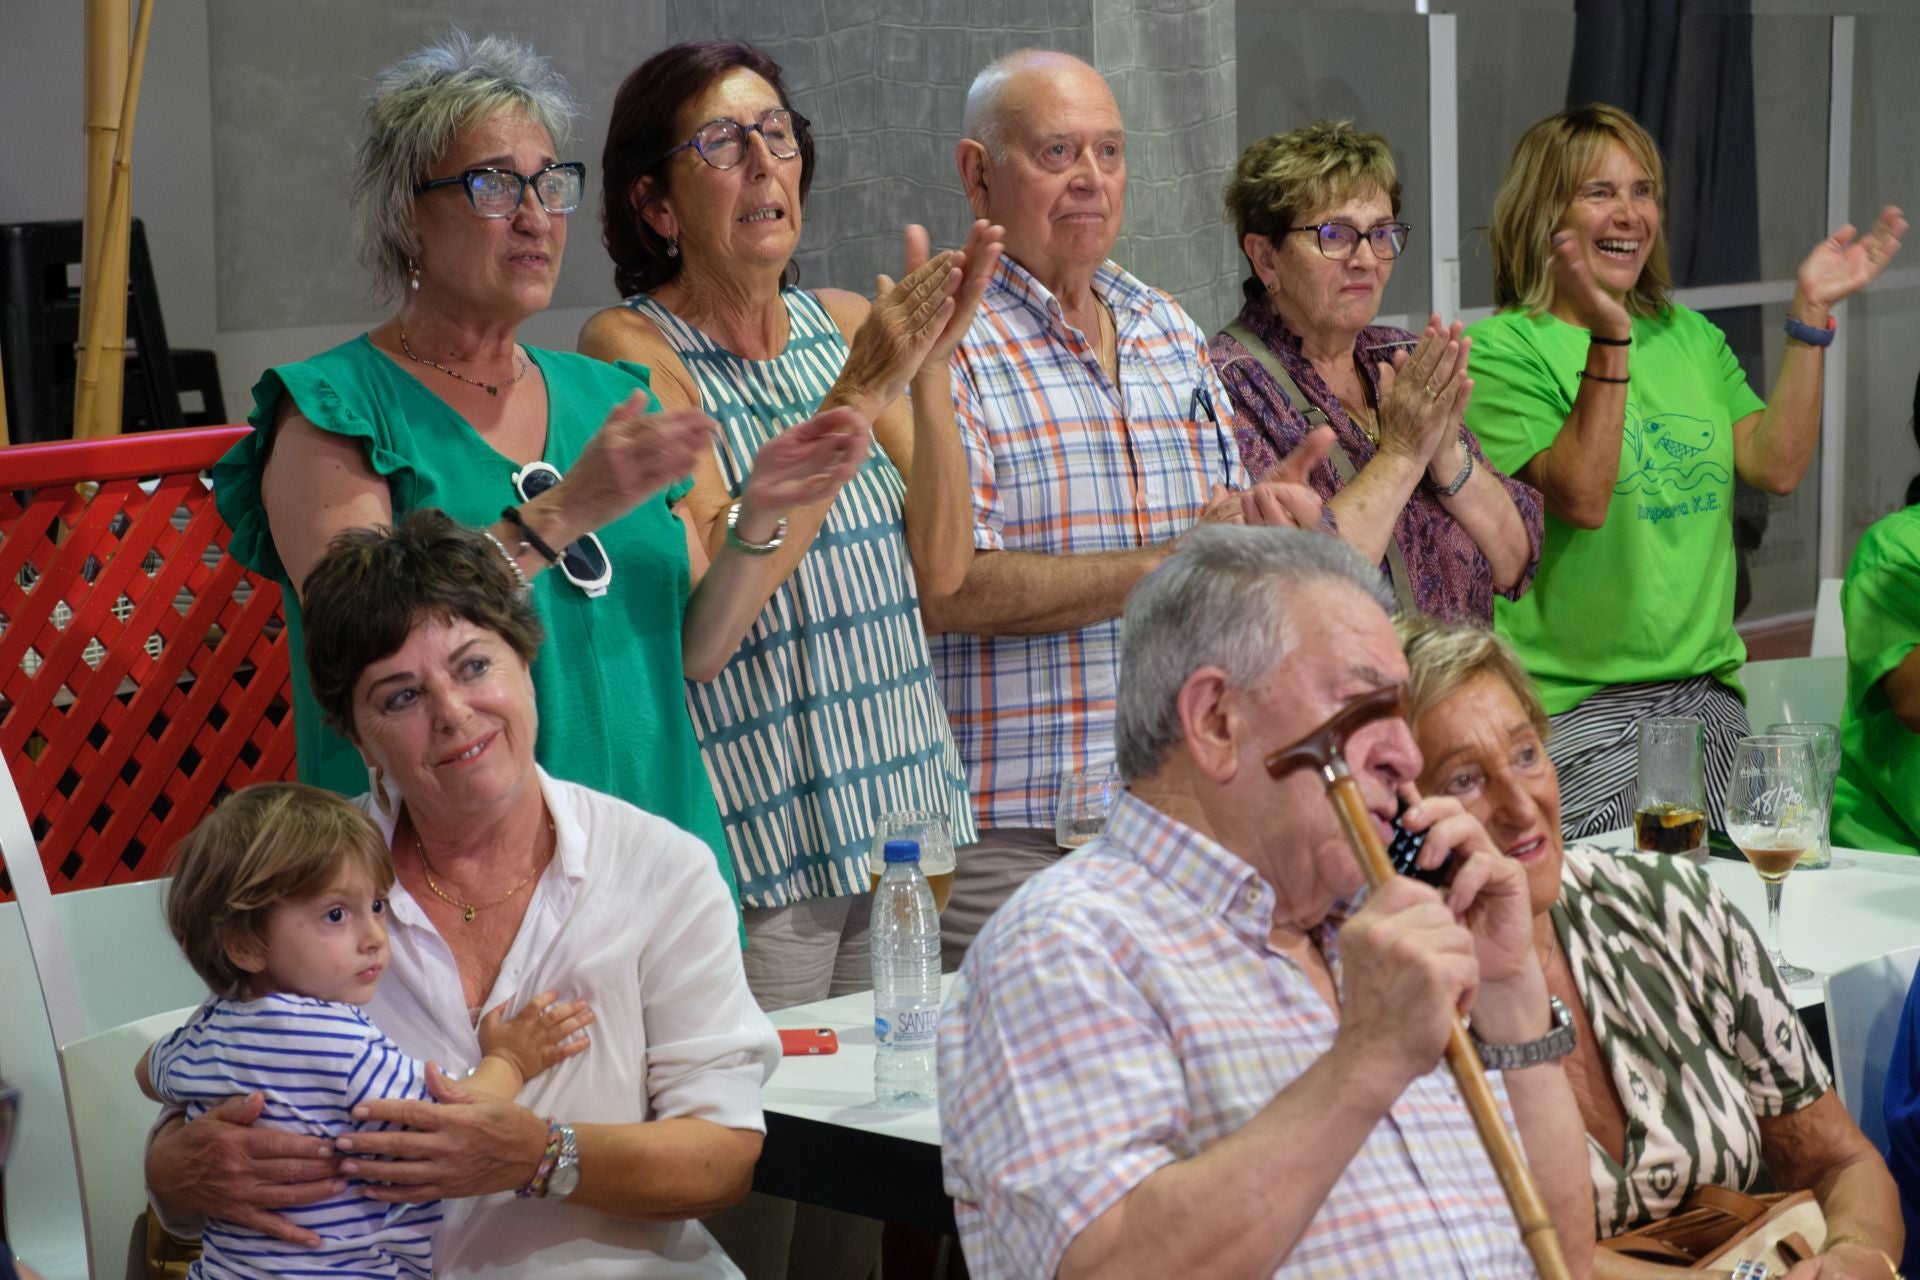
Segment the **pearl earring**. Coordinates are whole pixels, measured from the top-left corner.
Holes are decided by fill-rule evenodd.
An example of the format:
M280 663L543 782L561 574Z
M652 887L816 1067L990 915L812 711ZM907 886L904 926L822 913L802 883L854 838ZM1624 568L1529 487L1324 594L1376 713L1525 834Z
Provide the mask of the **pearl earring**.
M409 256L408 265L409 288L417 292L421 286L420 272L414 259Z
M669 258L677 258L680 253L676 237L669 237L667 241L666 253Z

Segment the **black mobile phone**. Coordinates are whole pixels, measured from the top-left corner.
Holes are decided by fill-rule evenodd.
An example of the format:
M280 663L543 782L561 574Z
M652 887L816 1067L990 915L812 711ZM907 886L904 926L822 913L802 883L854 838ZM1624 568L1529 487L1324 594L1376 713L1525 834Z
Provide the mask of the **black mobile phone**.
M1388 849L1388 855L1396 873L1409 876L1436 887L1445 887L1451 875L1451 861L1431 869L1418 866L1416 860L1426 838L1426 832L1414 833L1403 827L1401 819L1410 805L1402 796L1392 825L1393 837Z

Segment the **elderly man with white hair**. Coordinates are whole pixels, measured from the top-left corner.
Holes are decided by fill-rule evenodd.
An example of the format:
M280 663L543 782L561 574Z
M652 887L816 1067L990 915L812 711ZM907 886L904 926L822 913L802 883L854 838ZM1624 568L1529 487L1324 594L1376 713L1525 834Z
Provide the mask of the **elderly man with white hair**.
M1421 864L1453 863L1447 889L1395 878L1352 910L1364 882L1313 769L1270 777L1267 757L1309 734L1352 700L1408 679L1378 573L1342 544L1314 532L1205 528L1133 591L1124 620L1116 740L1127 788L1102 838L1030 879L987 924L963 964L940 1026L939 1081L946 1181L975 1280L1020 1276L1530 1277L1536 1274L1467 1111L1440 1061L1456 1007L1467 1012L1497 1097L1516 1128L1574 1276L1588 1274L1594 1223L1580 1113L1558 1060L1572 1045L1572 1026L1553 1005L1531 944L1526 877L1456 800L1416 795L1421 755L1403 718L1378 719L1349 735L1345 756L1383 833L1405 799L1404 826L1427 835Z
M1068 54L1029 50L1008 55L982 71L970 90L956 162L974 214L1005 227L1004 254L968 333L953 357L954 400L973 483L975 559L959 591L921 600L934 655L957 747L968 767L981 843L961 852L953 898L943 920L948 961L954 963L987 917L1024 878L1060 856L1052 832L1057 794L1066 773L1110 766L1119 615L1128 591L1201 521L1319 525L1319 502L1302 481L1332 435L1298 451L1270 482L1249 491L1231 432L1231 408L1207 353L1206 335L1170 297L1135 278L1109 258L1120 229L1127 172L1123 122L1114 96L1096 70Z

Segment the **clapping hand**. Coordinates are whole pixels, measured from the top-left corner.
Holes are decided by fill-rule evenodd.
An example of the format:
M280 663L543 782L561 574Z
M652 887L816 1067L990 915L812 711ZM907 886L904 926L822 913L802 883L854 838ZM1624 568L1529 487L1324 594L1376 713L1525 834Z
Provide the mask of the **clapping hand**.
M1311 486L1307 477L1326 457L1336 441L1332 428L1324 425L1315 429L1271 471L1242 495L1243 521L1250 526L1291 527L1318 531L1321 527L1323 504L1319 494Z
M954 250L928 257L928 237L924 227L910 224L905 233L906 272L898 284L884 273L876 277L875 298L869 313L853 337L837 384L874 416L898 399L945 331L957 308L956 295L963 278L963 256Z
M1575 321L1591 333L1606 338L1626 338L1631 336L1631 318L1621 300L1605 289L1594 277L1577 238L1571 231L1562 230L1554 233L1548 267L1554 286L1554 301L1565 304L1572 311Z
M1897 253L1909 225L1897 207L1886 206L1867 235L1857 236L1852 224L1844 225L1815 247L1799 267L1796 279L1800 292L1812 305L1828 308L1875 280Z
M982 220L974 221L964 247L955 257L963 273L954 298L955 306L943 329L925 356L921 369L934 368L944 371L952 355L968 329L1003 252L1004 228ZM922 259L927 254L924 228L911 227L908 236L907 260L910 268L914 265L916 249L914 233L918 232L917 251Z
M577 512L586 529L597 529L617 519L691 472L702 450L710 448L718 425L697 408L648 412L649 399L638 390L611 411L555 491L565 493L568 510Z
M831 499L866 459L872 440L869 421L851 407L841 406L823 412L776 435L758 449L742 497L758 513L775 515Z
M1380 451L1416 460L1424 467L1456 436L1472 387L1466 373L1470 340L1464 338L1460 321L1444 327L1434 314L1412 353L1397 352L1392 362L1379 363L1379 389Z

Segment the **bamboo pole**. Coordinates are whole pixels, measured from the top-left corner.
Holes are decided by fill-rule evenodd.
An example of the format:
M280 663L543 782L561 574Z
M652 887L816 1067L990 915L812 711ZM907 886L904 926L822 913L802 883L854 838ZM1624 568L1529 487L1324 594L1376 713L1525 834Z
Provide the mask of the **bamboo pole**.
M131 204L131 150L154 1L141 0L134 32L115 143L105 216L106 238L100 250L101 271L97 283L97 304L92 310L76 395L75 439L116 435L121 427L125 364L126 306L130 252Z
M129 56L128 32L131 12L128 0L86 0L84 34L85 49L84 124L87 181L83 233L83 283L79 334L83 343L90 329L90 310L97 293L96 283L105 228L107 198Z

